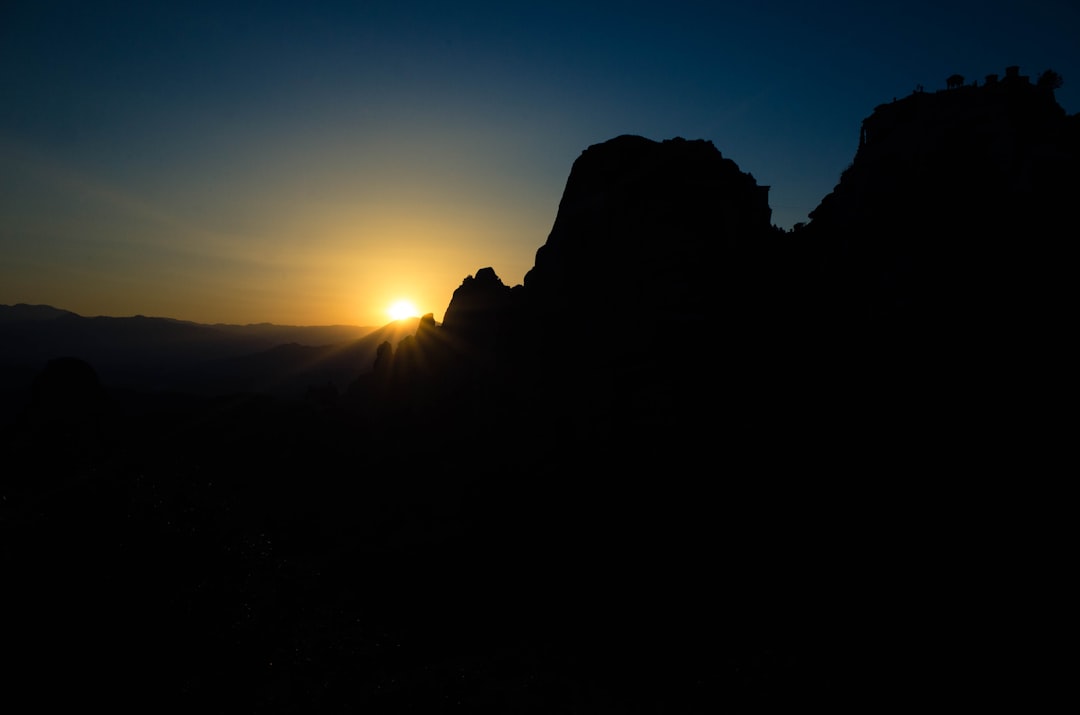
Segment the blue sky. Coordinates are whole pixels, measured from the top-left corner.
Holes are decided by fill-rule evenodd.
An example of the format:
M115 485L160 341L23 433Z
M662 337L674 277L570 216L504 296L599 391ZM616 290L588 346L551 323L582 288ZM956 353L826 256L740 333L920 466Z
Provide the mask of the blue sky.
M203 322L386 323L386 306L402 296L439 319L462 278L489 264L508 285L520 282L550 230L571 164L585 147L621 134L707 139L770 190L774 222L787 229L815 207L854 156L861 121L877 105L908 94L919 84L938 90L955 71L973 81L1015 64L1032 77L1050 67L1065 77L1057 99L1069 114L1080 110L1080 5L1062 2L966 3L639 3L219 2L6 2L0 16L0 303L48 303L87 315L164 315Z

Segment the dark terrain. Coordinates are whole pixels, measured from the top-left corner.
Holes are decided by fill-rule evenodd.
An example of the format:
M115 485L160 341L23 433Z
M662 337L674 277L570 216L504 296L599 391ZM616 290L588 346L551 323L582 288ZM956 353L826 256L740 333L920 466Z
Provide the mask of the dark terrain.
M442 325L430 317L336 344L283 346L200 357L198 371L133 359L140 379L120 389L125 350L9 359L11 416L4 429L2 516L9 683L40 703L191 712L767 712L805 709L877 711L905 704L925 707L933 686L957 686L1006 662L1016 678L1041 656L1019 646L1041 623L1036 612L1020 627L1001 614L1020 604L1000 582L1044 583L1043 557L1030 544L1056 539L1059 521L1037 517L1020 484L1042 483L1063 429L1045 405L1055 401L1072 277L1066 235L1080 190L1080 120L1055 103L1052 76L1031 81L1012 68L999 80L912 95L878 107L864 122L854 161L804 225L787 232L772 225L767 191L707 141L621 136L587 148L573 164L551 233L522 285L507 287L489 267L467 277L451 298ZM6 340L32 341L79 317L38 308L39 314L0 324Z

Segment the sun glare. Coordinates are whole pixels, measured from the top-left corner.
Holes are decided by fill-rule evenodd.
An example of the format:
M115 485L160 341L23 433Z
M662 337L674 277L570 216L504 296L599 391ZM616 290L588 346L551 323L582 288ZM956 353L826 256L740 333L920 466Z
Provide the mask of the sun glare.
M400 320L417 316L418 314L416 307L411 301L402 299L395 302L388 308L388 313L393 320Z

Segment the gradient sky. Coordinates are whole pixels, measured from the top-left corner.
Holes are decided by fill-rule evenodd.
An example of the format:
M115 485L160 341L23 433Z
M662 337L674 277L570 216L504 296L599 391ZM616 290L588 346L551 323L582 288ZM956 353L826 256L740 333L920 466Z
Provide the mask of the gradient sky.
M1080 110L1080 2L1064 2L676 2L295 2L0 2L0 303L46 303L87 315L158 315L202 322L383 325L392 300L403 296L439 319L464 277L490 265L508 286L520 283L550 231L570 167L584 148L621 134L709 140L770 190L774 223L788 229L817 205L855 155L861 121L878 105L909 94L918 83L937 91L954 72L978 81L1013 64L1032 77L1051 67L1065 78L1056 98L1069 114Z

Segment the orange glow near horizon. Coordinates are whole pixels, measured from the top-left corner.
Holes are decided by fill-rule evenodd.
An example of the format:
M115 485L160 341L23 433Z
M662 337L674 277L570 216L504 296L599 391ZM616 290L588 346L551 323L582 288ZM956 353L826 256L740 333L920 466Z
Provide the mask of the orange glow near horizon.
M387 312L392 320L400 320L419 316L419 313L412 302L406 299L399 299L390 305Z

